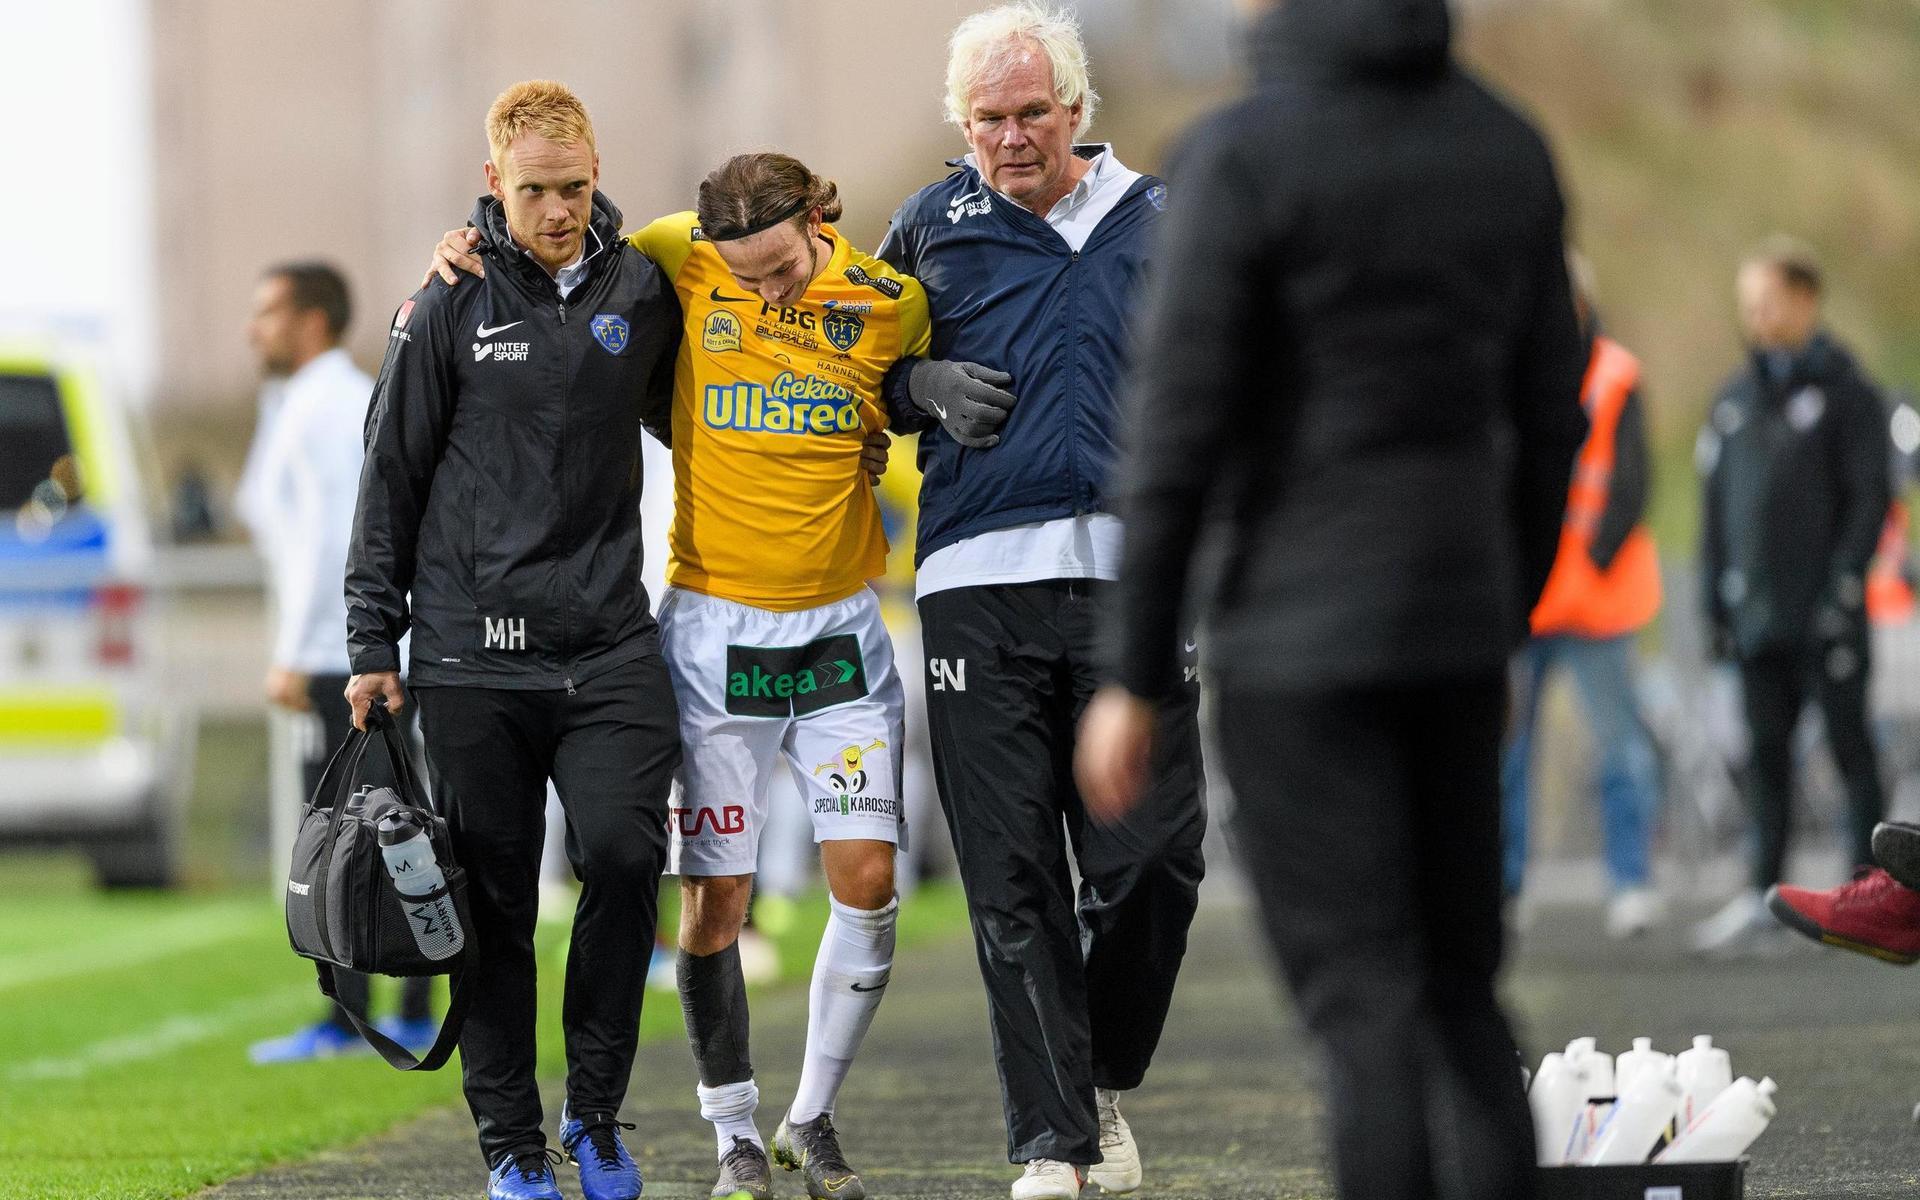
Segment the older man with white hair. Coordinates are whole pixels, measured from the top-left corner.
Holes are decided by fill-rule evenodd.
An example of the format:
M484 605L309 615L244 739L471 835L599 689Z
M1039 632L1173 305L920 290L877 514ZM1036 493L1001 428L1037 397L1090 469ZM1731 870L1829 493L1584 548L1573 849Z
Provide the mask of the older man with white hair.
M1191 642L1183 685L1162 704L1151 795L1124 823L1090 822L1071 773L1075 728L1099 681L1095 615L1117 575L1120 523L1107 502L1130 313L1166 199L1160 180L1127 168L1106 145L1076 145L1097 105L1079 32L1068 15L1022 2L971 16L952 34L947 112L972 149L947 178L914 194L898 210L879 255L924 284L933 316L932 360L964 360L1008 372L1021 401L995 439L957 440L936 400L917 409L907 394L907 377L933 368L905 360L888 380L897 429L922 431L917 593L928 665L928 710L937 781L968 897L1001 1077L1011 1161L1025 1165L1014 1199L1074 1198L1088 1180L1118 1194L1141 1185L1140 1159L1117 1096L1141 1084L1160 1037L1197 900L1205 822ZM1077 900L1067 850L1080 874Z

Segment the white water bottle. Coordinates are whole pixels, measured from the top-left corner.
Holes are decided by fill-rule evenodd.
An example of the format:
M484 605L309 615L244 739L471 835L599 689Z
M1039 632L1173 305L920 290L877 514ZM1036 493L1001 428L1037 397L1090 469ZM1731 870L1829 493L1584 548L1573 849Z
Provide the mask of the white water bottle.
M1528 1098L1534 1126L1538 1166L1556 1166L1566 1162L1568 1148L1586 1107L1587 1081L1584 1066L1569 1059L1561 1052L1549 1052L1543 1059L1531 1082Z
M379 820L378 835L382 856L402 900L402 905L420 953L433 962L458 954L464 945L464 937L450 893L424 900L444 887L444 875L437 862L427 830L405 811L390 811Z
M1607 1119L1616 1095L1615 1062L1613 1056L1597 1049L1597 1039L1590 1037L1576 1038L1568 1044L1564 1055L1582 1068L1586 1082L1585 1104L1563 1158L1564 1163L1577 1163L1585 1157L1600 1125Z
M1707 1107L1655 1161L1661 1163L1724 1162L1736 1160L1760 1135L1777 1112L1773 1097L1778 1088L1770 1076L1757 1083L1749 1077L1742 1077L1725 1089Z
M1717 1096L1731 1085L1733 1078L1729 1053L1724 1049L1715 1047L1710 1035L1698 1035L1693 1038L1692 1048L1679 1054L1676 1059L1677 1077L1682 1089L1682 1100L1677 1118L1678 1126L1683 1131L1707 1109Z
M1565 1052L1566 1057L1585 1063L1587 1067L1589 1099L1603 1099L1615 1096L1615 1059L1597 1048L1597 1039L1593 1037L1581 1037L1569 1042Z
M1651 1038L1642 1037L1634 1039L1632 1049L1621 1053L1616 1057L1615 1078L1617 1095L1623 1098L1631 1091L1636 1080L1641 1072L1649 1069L1674 1071L1676 1065L1674 1056L1653 1050Z
M1621 1057L1622 1075L1630 1077L1594 1138L1591 1150L1581 1161L1588 1165L1637 1164L1645 1162L1674 1117L1682 1094L1671 1060L1644 1065L1636 1064L1631 1072L1625 1071L1627 1055Z

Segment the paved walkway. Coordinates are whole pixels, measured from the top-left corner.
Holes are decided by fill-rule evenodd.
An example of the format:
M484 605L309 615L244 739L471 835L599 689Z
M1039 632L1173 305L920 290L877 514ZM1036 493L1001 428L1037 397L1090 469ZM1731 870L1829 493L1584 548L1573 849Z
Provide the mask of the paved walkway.
M1695 1032L1711 1032L1733 1051L1736 1073L1772 1074L1781 1084L1781 1117L1755 1149L1748 1196L1807 1198L1910 1196L1920 1184L1920 1138L1908 1116L1920 1092L1920 979L1884 965L1807 945L1786 956L1746 965L1705 965L1682 954L1678 929L1625 949L1605 941L1590 910L1550 910L1527 938L1509 990L1533 1053L1587 1033L1616 1051L1640 1034L1677 1049ZM1148 1084L1125 1106L1149 1167L1147 1195L1159 1200L1328 1197L1318 1146L1319 1109L1312 1064L1280 1010L1243 910L1231 903L1211 905L1201 918L1166 1040ZM905 957L839 1110L844 1144L876 1197L1003 1197L1010 1178L984 1011L969 942L957 939L916 948ZM472 1200L483 1192L483 1176L466 1114L434 1113L380 1138L213 1190L219 1200L346 1200L363 1197ZM640 1126L630 1137L655 1200L705 1197L713 1168L713 1135L695 1113L693 1069L684 1043L643 1046L625 1116ZM794 1086L803 1032L804 991L794 988L756 1003L754 1041L768 1135ZM803 1196L796 1174L776 1173L780 1196ZM560 1171L564 1190L577 1196L570 1166Z

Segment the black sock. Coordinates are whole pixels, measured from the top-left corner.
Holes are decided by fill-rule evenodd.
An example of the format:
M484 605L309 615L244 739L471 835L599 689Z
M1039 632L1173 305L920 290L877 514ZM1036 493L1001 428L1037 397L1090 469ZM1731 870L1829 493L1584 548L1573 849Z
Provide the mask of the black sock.
M681 949L677 959L677 978L690 1044L703 1086L714 1087L750 1080L753 1076L748 1053L749 1029L748 1008L737 942L712 955L698 956Z

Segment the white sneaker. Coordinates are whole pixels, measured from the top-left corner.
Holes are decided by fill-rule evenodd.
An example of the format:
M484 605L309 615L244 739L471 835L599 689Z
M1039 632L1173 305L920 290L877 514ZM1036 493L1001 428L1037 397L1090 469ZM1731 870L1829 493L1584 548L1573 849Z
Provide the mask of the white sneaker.
M1665 906L1663 898L1650 887L1642 885L1626 888L1616 893L1609 903L1606 916L1606 933L1613 940L1622 940L1642 936L1665 919Z
M1084 1179L1081 1168L1061 1161L1046 1159L1034 1159L1025 1164L1022 1176L1013 1183L1011 1189L1011 1200L1078 1200Z
M1088 1168L1086 1181L1114 1195L1129 1193L1141 1187L1143 1175L1137 1147L1129 1126L1117 1107L1119 1092L1112 1089L1096 1088L1096 1098L1099 1122L1099 1146L1104 1161Z
M1777 923L1766 908L1762 892L1748 889L1738 894L1713 916L1695 926L1693 932L1693 946L1696 951L1709 954L1738 953L1747 943L1778 928Z

